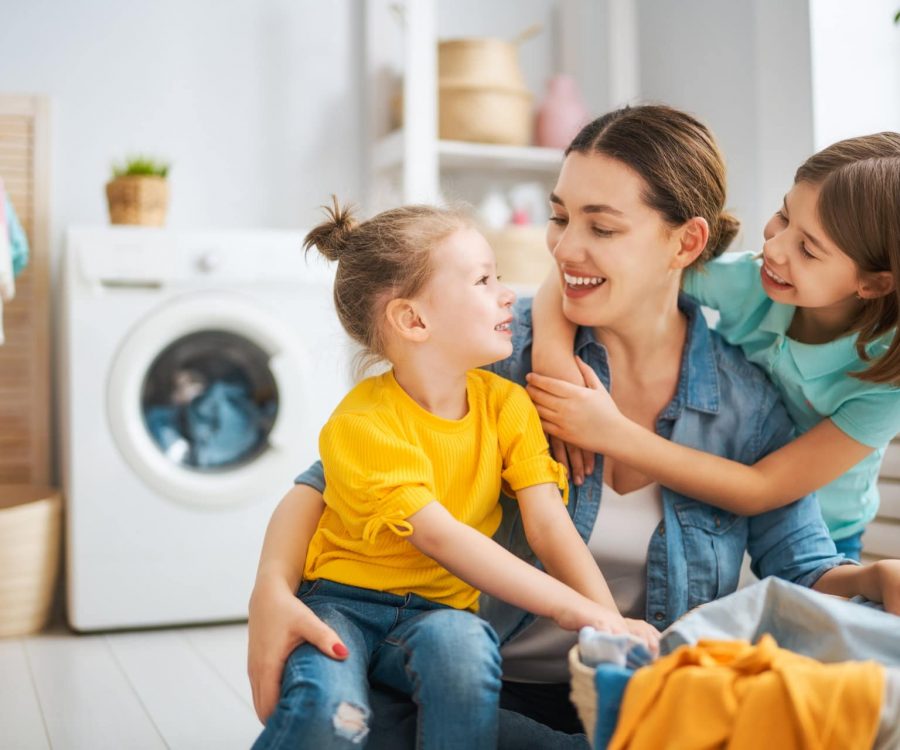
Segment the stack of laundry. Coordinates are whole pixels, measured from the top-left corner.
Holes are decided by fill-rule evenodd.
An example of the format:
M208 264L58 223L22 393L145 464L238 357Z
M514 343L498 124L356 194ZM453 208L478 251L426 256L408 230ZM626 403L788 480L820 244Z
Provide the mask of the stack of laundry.
M846 602L776 579L768 579L696 610L668 629L661 640L661 657L653 661L620 636L584 629L579 638L581 662L595 668L597 711L594 748L616 750L670 747L726 747L738 750L767 746L787 749L816 747L825 750L883 749L900 747L900 648L896 636L896 616Z

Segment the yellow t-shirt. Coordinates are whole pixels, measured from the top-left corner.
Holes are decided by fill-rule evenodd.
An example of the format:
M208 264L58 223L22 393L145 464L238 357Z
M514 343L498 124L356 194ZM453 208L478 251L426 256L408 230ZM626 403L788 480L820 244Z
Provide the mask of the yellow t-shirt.
M422 408L399 386L392 371L362 381L342 400L320 433L319 448L325 476L325 510L309 546L304 578L308 580L323 578L354 586L398 594L412 593L460 609L477 609L478 591L417 550L405 537L413 532L407 518L436 499L458 520L491 537L501 521L500 489L512 496L518 489L550 482L561 488L566 503L568 487L563 467L551 458L536 410L522 387L491 373L476 369L467 374L468 413L460 420L443 419Z

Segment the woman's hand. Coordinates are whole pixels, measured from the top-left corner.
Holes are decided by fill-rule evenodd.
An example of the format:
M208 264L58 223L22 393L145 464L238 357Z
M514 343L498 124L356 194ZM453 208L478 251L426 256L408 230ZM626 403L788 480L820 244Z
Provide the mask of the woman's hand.
M311 643L326 655L339 660L347 657L349 651L334 631L323 622L282 582L257 583L250 599L248 637L248 669L255 711L264 724L274 710L279 698L282 674L287 658L296 647L305 642Z
M626 627L628 632L642 641L654 657L658 656L659 650L659 643L661 635L659 631L649 623L643 620L624 618Z
M533 373L527 375L527 390L538 411L545 431L566 442L596 453L607 453L609 441L614 440L618 422L624 418L612 398L593 370L580 359L575 358L587 388L580 387L564 381Z

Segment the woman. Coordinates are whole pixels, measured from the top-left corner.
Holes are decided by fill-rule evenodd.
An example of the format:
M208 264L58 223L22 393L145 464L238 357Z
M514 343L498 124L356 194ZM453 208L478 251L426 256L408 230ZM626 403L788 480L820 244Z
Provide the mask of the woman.
M548 243L559 268L566 316L580 326L574 349L611 391L619 409L668 439L751 464L792 437L792 424L765 376L707 327L697 305L678 295L683 270L724 250L736 230L736 221L723 212L726 170L710 132L692 117L667 107L648 106L616 111L588 125L570 146L550 201L555 216L548 229ZM758 576L775 575L831 594L868 596L896 612L900 573L894 561L865 567L850 565L837 553L812 496L753 518L740 517L662 488L626 466L598 459L594 472L572 491L568 511L604 571L622 615L644 617L662 630L689 609L735 591L745 549ZM338 639L294 599L306 551L287 542L314 530L321 502L321 470L313 466L284 500L270 523L250 610L250 672L257 712L265 717L275 703L282 661L298 642L309 641L331 655ZM502 705L569 731L578 728L568 697L565 653L572 641L525 612L483 596L481 611L500 635L506 677ZM529 299L517 304L512 356L492 369L521 384L529 370L533 334ZM495 540L528 561L535 560L524 539L516 508L508 502Z

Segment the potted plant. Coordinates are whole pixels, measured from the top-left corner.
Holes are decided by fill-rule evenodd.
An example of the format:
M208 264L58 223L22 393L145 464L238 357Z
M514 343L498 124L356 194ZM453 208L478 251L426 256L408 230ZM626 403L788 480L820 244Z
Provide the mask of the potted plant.
M123 165L113 165L112 178L106 185L106 192L109 208L111 224L132 224L154 226L162 226L165 222L169 194L167 179L170 164L151 158L139 156L127 159Z

